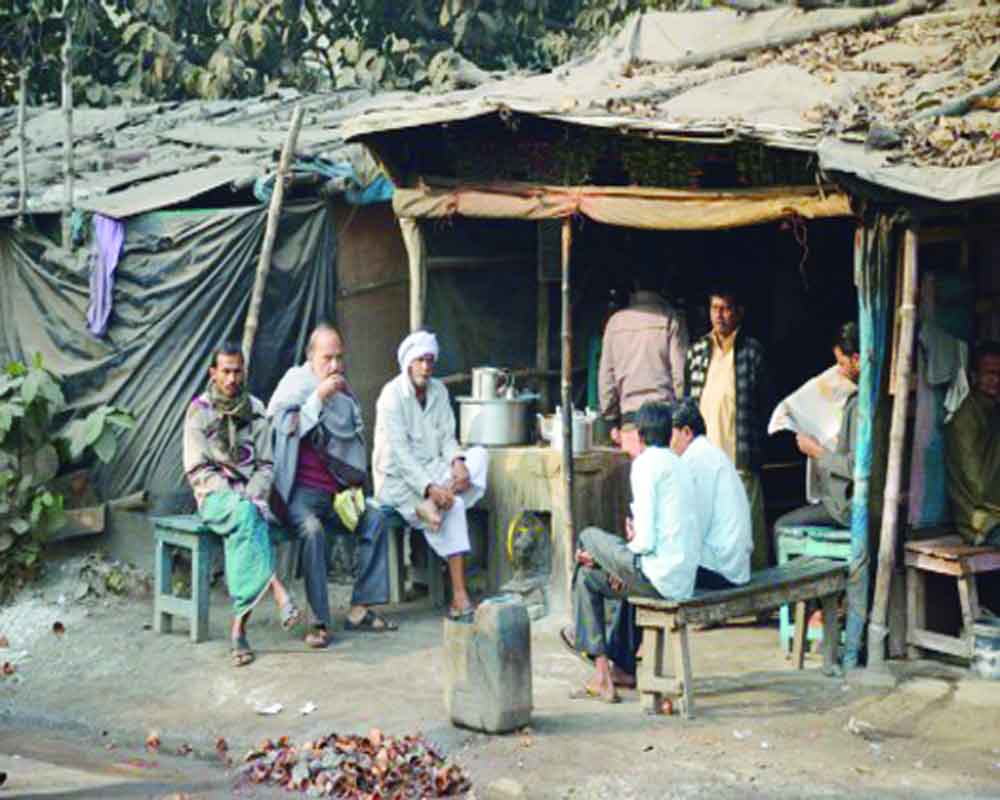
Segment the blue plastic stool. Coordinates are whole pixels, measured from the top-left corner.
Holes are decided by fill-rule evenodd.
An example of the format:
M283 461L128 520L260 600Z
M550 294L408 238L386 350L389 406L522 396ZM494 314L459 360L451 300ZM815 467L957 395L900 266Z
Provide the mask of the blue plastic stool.
M781 565L798 556L813 556L848 562L851 556L851 531L827 526L802 525L781 528L778 532L778 563ZM779 642L786 653L791 652L794 627L790 610L787 605L780 608ZM807 631L807 642L821 642L823 637L822 628L810 627Z

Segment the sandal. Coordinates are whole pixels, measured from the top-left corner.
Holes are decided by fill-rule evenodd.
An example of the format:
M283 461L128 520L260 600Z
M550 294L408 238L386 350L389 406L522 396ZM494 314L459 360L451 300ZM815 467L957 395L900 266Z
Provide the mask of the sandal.
M289 599L282 605L280 610L281 616L281 627L287 631L295 627L302 619L302 614L295 604L293 600Z
M331 638L327 628L320 626L316 626L307 633L304 639L306 646L316 649L324 649L330 644Z
M575 643L575 634L572 638L570 635L570 626L565 626L559 630L559 638L565 649L589 666L593 666L593 659L587 654L577 649Z
M616 704L622 701L614 689L610 695L606 694L594 689L590 685L586 685L580 688L572 690L569 694L570 699L592 700L608 704Z
M394 622L385 618L378 614L370 608L367 608L361 620L354 624L349 618L345 622L344 628L348 631L355 631L377 633L389 632L398 630L398 625Z
M248 641L245 634L241 634L231 640L231 646L230 655L233 668L247 666L255 660L255 654L250 648Z
M470 623L473 621L475 613L475 606L470 605L462 609L458 609L450 607L448 611L448 619L453 621Z

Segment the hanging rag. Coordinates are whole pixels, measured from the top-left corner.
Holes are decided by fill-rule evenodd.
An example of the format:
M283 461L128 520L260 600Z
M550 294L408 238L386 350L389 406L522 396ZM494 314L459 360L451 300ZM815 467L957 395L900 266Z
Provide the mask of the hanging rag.
M106 333L112 308L112 297L114 278L114 273L122 253L125 233L124 222L95 213L93 219L94 240L90 261L90 301L87 313L87 329L94 335L100 337Z

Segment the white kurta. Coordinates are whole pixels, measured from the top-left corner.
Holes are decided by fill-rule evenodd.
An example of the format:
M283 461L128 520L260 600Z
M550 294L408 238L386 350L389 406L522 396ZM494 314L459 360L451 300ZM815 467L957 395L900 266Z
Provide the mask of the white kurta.
M430 545L442 558L469 551L468 527L465 511L482 497L486 486L487 452L479 447L464 452L456 439L456 423L446 387L439 380L431 379L428 385L425 404L421 406L409 376L402 373L384 386L377 400L373 455L373 475L376 500L380 505L393 507L411 527L423 530ZM429 532L415 513L415 506L423 500L427 485L446 482L450 478L452 460L463 455L470 473L470 489L457 497L454 506L444 513L441 529L436 533Z

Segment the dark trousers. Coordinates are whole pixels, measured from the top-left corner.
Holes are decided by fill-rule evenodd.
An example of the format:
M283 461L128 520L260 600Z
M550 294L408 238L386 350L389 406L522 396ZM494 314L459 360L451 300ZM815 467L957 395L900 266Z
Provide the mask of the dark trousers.
M300 486L294 490L288 506L288 513L295 532L301 541L300 563L308 602L318 624L329 627L331 623L327 581L330 562L330 534L340 534L355 537L354 560L355 578L351 604L368 606L386 603L389 597L388 538L384 514L380 510L370 507L366 509L353 533L348 532L333 508L331 495L323 491Z

